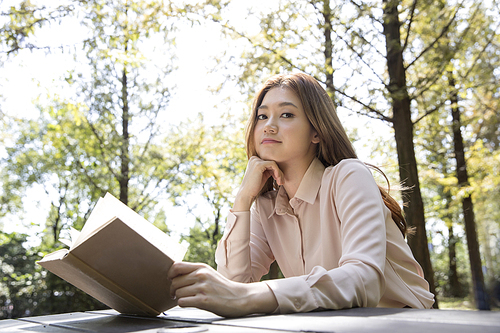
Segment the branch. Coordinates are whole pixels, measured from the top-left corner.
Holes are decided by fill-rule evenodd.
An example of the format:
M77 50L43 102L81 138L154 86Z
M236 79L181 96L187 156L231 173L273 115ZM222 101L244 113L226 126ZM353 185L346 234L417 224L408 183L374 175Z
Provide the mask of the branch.
M439 36L430 44L409 64L405 67L405 71L406 70L410 67L427 52L434 47L434 46L448 31L451 25L455 20L459 10L462 6L462 4L460 4L457 8L453 16L447 24L442 30Z
M440 103L430 110L426 111L423 115L416 119L413 123L413 125L417 124L418 122L427 116L439 110L445 103L445 101L441 101Z
M227 29L232 32L236 34L240 37L247 40L249 42L254 46L259 47L278 56L278 57L289 65L293 68L298 70L303 71L303 69L295 65L288 59L281 55L275 50L271 48L259 44L255 44L251 38L238 31L233 27L228 26L226 23L222 23L212 18L213 21L222 25L222 27Z
M154 129L159 113L162 108L162 106L160 102L157 109L153 111L154 115L154 116L151 120L150 118L149 124L142 130L145 131L149 128L151 129L150 132L148 139L146 143L140 156L140 160L142 160L148 150L150 145L153 138L156 134ZM166 87L165 89L161 91L161 94L165 99L168 92L168 90Z
M104 152L105 145L104 144L101 137L100 137L92 123L89 121L87 117L85 117L87 123L90 127L92 131L92 132L99 142L100 148L101 148L101 152ZM110 173L117 179L119 178L117 174L116 174L111 166L111 164L104 158L104 154L103 156L103 160L106 165L108 168Z
M351 100L367 109L369 111L368 113L364 113L356 111L355 112L355 113L366 116L371 117L369 118L385 121L391 123L394 121L391 117L388 117L381 112L377 110L353 96L351 96L342 91L337 89L332 85L328 85L324 82L317 78L315 78L317 81L327 85L328 89L330 89L334 92L339 94ZM374 114L376 115L371 115Z
M65 17L74 10L74 6L70 5L66 7L61 5L45 14L41 11L47 10L45 6L38 8L31 9L29 8L25 8L22 3L22 8L18 10L13 10L9 12L4 12L0 13L0 16L11 17L11 25L14 16L21 16L24 24L24 26L12 26L8 23L4 24L0 31L5 32L6 37L4 43L9 46L9 50L0 52L9 55L23 49L27 49L31 50L36 49L50 49L53 47L47 46L37 46L28 42L22 47L19 42L23 42L29 35L30 30L34 30L34 26L42 27L47 22ZM35 18L34 15L37 11L41 12L41 18ZM27 22L31 19L33 22ZM11 34L7 35L9 31Z
M407 29L407 32L404 44L403 45L402 50L403 52L406 48L407 47L411 29L411 26L413 22L414 16L415 11L417 3L417 0L414 0L413 4L412 5L410 17Z
M86 177L90 183L94 186L94 188L98 190L102 193L105 193L94 181L92 177L88 174L87 170L83 165L79 159L80 158L75 158L76 161L78 165L83 172ZM70 153L72 152L68 143L66 146L67 151Z
M363 14L366 16L370 18L371 20L380 24L382 24L383 23L376 18L369 12L367 13L369 14ZM354 0L350 0L350 3L357 7L360 11L364 11L364 10L361 5L355 2Z
M467 78L474 67L475 67L481 56L486 50L487 47L492 44L493 40L497 35L495 32L500 26L500 22L495 29L492 31L495 33L492 33L490 38L487 41L483 48L474 60L472 64L466 73L462 76L460 77L463 79Z
M431 75L433 76L427 75L433 78L432 81L427 80L426 86L424 87L419 91L414 94L411 94L410 97L411 99L415 99L415 98L420 96L432 87L434 86L435 82L439 80L442 77L439 75ZM448 64L446 63L441 63L441 68L445 67ZM441 73L442 72L440 68L437 73ZM415 84L415 88L417 91L417 87Z
M347 41L334 30L332 29L340 40L342 40L345 44L359 59L364 65L372 71L372 72L387 89L387 85L385 84L383 79L375 72L374 68L367 63L366 62L361 54L354 49ZM353 33L357 35L357 36L367 43L373 50L374 48L376 52L380 54L366 39L355 32Z

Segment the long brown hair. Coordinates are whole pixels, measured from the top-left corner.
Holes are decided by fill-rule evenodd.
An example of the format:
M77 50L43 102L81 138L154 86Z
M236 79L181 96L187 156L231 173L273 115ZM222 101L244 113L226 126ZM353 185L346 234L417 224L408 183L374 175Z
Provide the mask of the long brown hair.
M268 91L276 87L285 87L293 91L300 100L307 118L320 138L316 155L325 167L334 166L344 159L357 158L355 151L337 115L336 110L331 98L319 83L311 76L301 73L275 75L267 80L264 85L254 98L251 115L247 124L246 135L246 150L248 158L257 155L254 139L254 131L257 119L257 109L261 104ZM394 221L404 236L407 232L407 225L400 206L395 199L391 197L385 189L379 185L381 195L385 204L390 210ZM276 183L271 176L259 194L261 194L278 188ZM370 167L375 169L384 175L380 169L367 164Z

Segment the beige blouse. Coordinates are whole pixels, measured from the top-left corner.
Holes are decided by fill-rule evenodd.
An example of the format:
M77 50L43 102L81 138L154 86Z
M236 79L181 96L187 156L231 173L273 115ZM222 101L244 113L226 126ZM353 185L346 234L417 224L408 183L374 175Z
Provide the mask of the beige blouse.
M285 278L266 282L275 295L279 305L278 311L282 313L311 311L317 309L337 309L357 307L394 307L431 308L434 300L420 266L414 258L400 231L392 219L390 211L384 204L377 186L369 169L357 159L346 159L332 167L325 168L319 160L315 158L305 174L294 198L289 200L283 186L277 191L269 192L257 199L250 211L230 213L227 220L225 231L216 252L218 271L231 280L242 282L259 281L268 271L271 263L276 260Z

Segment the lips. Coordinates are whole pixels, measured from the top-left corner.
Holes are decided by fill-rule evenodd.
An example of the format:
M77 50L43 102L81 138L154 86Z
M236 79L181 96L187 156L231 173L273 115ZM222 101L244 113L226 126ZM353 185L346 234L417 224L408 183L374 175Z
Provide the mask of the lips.
M264 138L261 142L261 144L269 144L276 143L280 143L282 142L274 139L268 138Z

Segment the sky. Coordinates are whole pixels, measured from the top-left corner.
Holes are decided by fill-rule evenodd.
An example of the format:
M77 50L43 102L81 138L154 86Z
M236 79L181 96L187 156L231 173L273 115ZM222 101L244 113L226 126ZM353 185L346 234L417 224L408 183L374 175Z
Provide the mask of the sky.
M244 98L238 90L235 82L228 82L220 94L214 94L208 90L220 84L225 78L223 72L212 72L215 58L224 51L237 57L242 53L242 43L222 37L216 24L180 27L176 40L177 70L171 75L177 86L167 108L176 112L166 112L167 117L166 121L172 125L194 118L201 111L207 123L217 124L222 113L230 109L232 113L247 112ZM55 91L59 94L71 93L60 87L60 78L70 69L75 65L72 54L55 49L49 53L45 51L23 51L17 56L10 59L0 70L0 88L4 97L2 104L2 111L19 116L36 117L37 111L33 104L35 100ZM70 45L79 38L80 27L74 22L67 22L62 26L56 26L51 29L46 29L39 37L40 45ZM187 234L195 219L194 215L189 215L184 207L169 207L167 226L173 231L173 237L179 238L181 234ZM246 17L247 1L237 0L232 2L231 14L233 22L243 25L239 28L256 32L252 21ZM364 127L368 120L349 115L346 111L338 110L345 127ZM22 222L13 216L10 221L4 222L4 232L22 231ZM40 212L47 204L47 200L42 199L38 208L27 212L26 220L33 220L43 216ZM41 188L35 188L26 200L30 202L34 198L42 198L46 195ZM261 0L252 0L252 5L262 9L274 2ZM364 142L358 142L356 147L361 159L366 158L369 152L363 151ZM8 5L19 1L1 1L0 8L3 12ZM388 128L382 125L379 130L388 132ZM207 209L201 206L200 210Z

